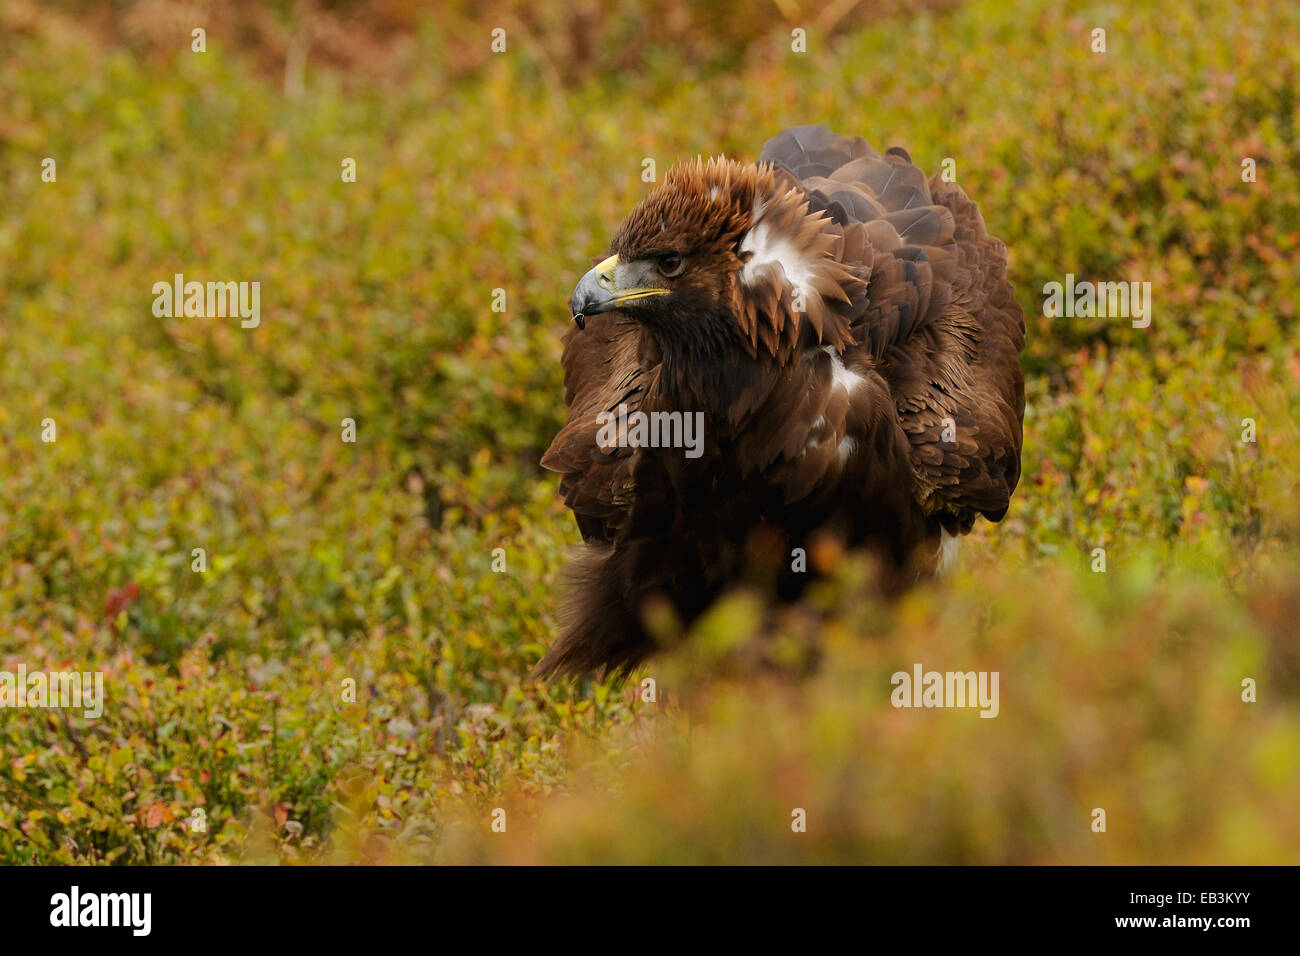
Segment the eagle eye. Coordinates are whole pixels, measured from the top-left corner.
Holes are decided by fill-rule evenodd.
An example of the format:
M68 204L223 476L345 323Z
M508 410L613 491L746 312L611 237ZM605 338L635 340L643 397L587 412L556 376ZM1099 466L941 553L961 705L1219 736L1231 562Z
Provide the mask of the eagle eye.
M685 268L685 261L683 256L676 254L666 254L658 258L657 263L658 272L665 277L672 278L681 275Z

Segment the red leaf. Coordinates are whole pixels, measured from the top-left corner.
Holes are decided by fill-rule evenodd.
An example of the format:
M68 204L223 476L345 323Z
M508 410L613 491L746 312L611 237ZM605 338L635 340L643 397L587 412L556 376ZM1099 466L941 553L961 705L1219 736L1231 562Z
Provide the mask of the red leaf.
M140 591L139 582L131 581L124 587L110 590L105 602L104 612L105 618L111 620L138 598Z
M167 804L160 802L155 802L149 806L146 814L145 825L151 829L156 828L163 823L164 813Z

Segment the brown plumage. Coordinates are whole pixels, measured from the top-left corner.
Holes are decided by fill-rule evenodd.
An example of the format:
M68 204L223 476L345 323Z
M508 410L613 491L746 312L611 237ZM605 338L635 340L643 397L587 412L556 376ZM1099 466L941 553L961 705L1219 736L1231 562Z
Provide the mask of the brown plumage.
M541 460L561 475L560 488L585 540L584 551L571 569L563 632L537 669L542 674L631 669L656 649L641 623L642 604L652 594L667 597L687 622L735 582L765 582L785 598L797 597L811 572L796 571L791 554L820 532L880 557L885 588L895 590L935 569L943 538L968 532L979 515L1000 521L1019 478L1024 391L1018 356L1024 345L1025 324L1006 274L1006 251L960 186L924 176L902 148L877 155L862 138L838 137L822 127L795 127L769 141L755 166L723 159L679 165L628 217L611 240L611 257L582 278L570 303L577 325L565 335L563 361L569 419ZM607 412L634 426L637 412L702 413L703 445L694 448L617 446Z

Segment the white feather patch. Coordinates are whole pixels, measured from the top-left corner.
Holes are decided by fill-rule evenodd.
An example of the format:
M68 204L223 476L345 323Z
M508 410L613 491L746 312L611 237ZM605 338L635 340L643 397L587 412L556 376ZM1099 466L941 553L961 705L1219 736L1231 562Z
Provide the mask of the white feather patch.
M839 353L831 345L822 347L831 358L832 388L843 390L849 398L865 381L864 377L850 369L845 365ZM859 443L852 435L845 435L838 444L836 450L842 464L847 462L859 447ZM822 443L828 425L825 416L821 416L811 427L805 448ZM811 350L805 353L805 358L811 358L815 353Z
M787 280L797 291L802 291L805 295L814 294L811 284L814 260L807 257L805 253L786 236L779 233L764 219L765 203L755 207L755 223L746 234L739 247L740 251L753 253L741 272L741 282L752 286L759 281L759 269L770 263L780 263Z
M849 396L866 381L861 375L846 367L839 353L831 346L824 346L825 351L830 355L832 362L832 380L833 386L844 390Z
M941 531L941 541L938 551L937 573L941 575L949 573L956 565L960 540L958 536L952 535L945 531Z

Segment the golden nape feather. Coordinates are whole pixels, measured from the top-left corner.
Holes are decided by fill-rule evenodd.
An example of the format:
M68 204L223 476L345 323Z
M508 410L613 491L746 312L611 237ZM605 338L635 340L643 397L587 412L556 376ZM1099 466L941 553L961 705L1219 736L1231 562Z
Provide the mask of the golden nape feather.
M814 572L790 557L819 535L834 536L845 548L869 550L880 562L882 590L893 594L936 569L941 554L980 517L1000 521L1019 478L1025 388L1018 358L1025 341L1025 322L1007 277L1006 246L988 234L979 211L958 185L924 175L902 148L876 153L866 142L813 126L787 129L766 144L755 165L723 159L680 164L614 233L607 257L577 282L563 354L568 419L541 461L560 475L560 489L585 542L570 572L561 635L539 665L539 674L629 671L657 649L641 620L646 599L661 595L689 622L732 585L757 583L782 600L796 600Z

